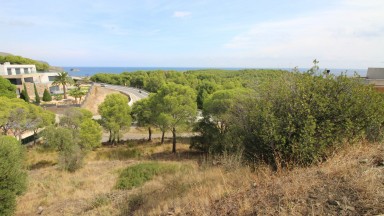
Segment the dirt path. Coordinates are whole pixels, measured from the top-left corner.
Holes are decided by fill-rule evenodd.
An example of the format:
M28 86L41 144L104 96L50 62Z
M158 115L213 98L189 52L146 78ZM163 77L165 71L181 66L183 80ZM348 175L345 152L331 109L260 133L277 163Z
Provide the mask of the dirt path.
M87 101L82 105L82 108L86 109L92 112L93 115L99 115L98 110L98 106L103 102L107 95L115 93L120 93L119 91L108 89L95 84L94 89L93 87L92 91L88 97Z

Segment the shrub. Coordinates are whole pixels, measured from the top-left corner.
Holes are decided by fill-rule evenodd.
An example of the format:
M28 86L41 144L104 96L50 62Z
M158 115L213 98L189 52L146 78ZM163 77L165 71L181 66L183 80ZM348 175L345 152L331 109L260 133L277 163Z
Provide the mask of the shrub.
M15 138L7 136L0 136L0 215L11 215L14 213L16 206L16 196L22 193L26 188L26 174L24 170L24 152L22 147L18 141Z
M151 180L155 176L162 174L169 174L174 173L181 168L175 164L165 164L153 162L145 163L138 164L128 167L121 172L116 185L116 189L131 189L131 188L143 185L145 182Z
M300 165L308 165L314 162L320 161L327 157L328 153L332 151L345 142L351 143L355 141L366 137L368 128L373 132L369 135L380 134L377 131L383 123L384 105L383 97L370 86L364 85L358 77L350 78L343 75L338 76L330 75L316 75L309 73L292 73L282 79L270 83L262 88L252 101L248 100L237 106L238 114L234 121L238 124L236 128L239 136L243 136L243 142L247 156L251 159L262 159L272 163L277 167L293 164Z
M44 91L42 100L46 102L52 101L52 97L48 90L46 88Z
M23 87L24 85L24 87L20 94L20 99L22 99L27 102L31 101L30 100L30 97L29 97L27 89L25 83L24 83Z
M61 94L56 94L55 96L54 94L54 99L58 101L63 99L63 95Z

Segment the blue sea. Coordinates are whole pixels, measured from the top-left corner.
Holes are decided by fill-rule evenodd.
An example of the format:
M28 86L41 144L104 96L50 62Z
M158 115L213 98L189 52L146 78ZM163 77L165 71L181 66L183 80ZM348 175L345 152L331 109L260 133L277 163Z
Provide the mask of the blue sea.
M214 68L192 67L79 67L73 66L71 67L67 66L62 68L72 76L91 76L97 73L109 73L118 74L124 72L146 71L161 70L166 70L181 71L179 72L191 70L212 69L234 70L249 69L279 69L291 71L293 68ZM342 73L345 73L350 76L353 76L355 72L361 76L366 76L367 69L329 69L332 74L338 75ZM309 68L299 68L300 71L307 71ZM323 69L319 69L322 71ZM77 69L73 70L70 69Z

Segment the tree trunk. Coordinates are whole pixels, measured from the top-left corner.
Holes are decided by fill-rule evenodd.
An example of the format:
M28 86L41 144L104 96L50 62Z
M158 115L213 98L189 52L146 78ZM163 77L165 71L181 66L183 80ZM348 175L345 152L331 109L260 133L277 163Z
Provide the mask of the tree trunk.
M63 89L64 99L67 99L66 90L65 84L64 86L63 84Z
M161 144L164 144L164 141L165 131L162 131Z
M173 127L172 132L173 136L173 140L172 145L173 143L172 148L172 153L176 153L176 131L175 127Z
M109 129L110 135L109 133L109 138L108 142L111 143L112 139L112 131L113 130Z
M152 132L151 127L148 127L148 132L149 134L148 141L152 141L151 136L152 138Z
M33 133L34 131L33 138L33 145L37 144L36 143L37 131L34 130Z

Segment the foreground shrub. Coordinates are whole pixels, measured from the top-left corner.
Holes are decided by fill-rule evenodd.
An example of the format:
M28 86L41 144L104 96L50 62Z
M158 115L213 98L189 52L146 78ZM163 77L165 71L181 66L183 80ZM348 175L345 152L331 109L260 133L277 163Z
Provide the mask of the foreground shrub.
M14 213L16 206L16 196L22 193L26 188L26 174L24 170L23 164L24 158L24 152L22 147L20 143L15 138L6 136L0 136L0 215L11 215Z
M374 90L372 86L365 85L359 77L350 78L343 75L338 76L322 74L309 73L292 73L258 88L258 93L236 105L232 121L236 125L231 131L234 137L241 137L247 158L253 160L263 160L277 167L293 165L306 165L323 160L334 150L344 143L351 143L368 137L373 140L378 140L382 135L382 127L384 120L384 97Z
M145 182L151 180L155 176L162 174L170 174L174 173L179 170L180 170L180 166L173 164L167 164L152 162L147 163L142 163L128 167L121 172L116 185L116 189L131 189L131 188L143 185Z

